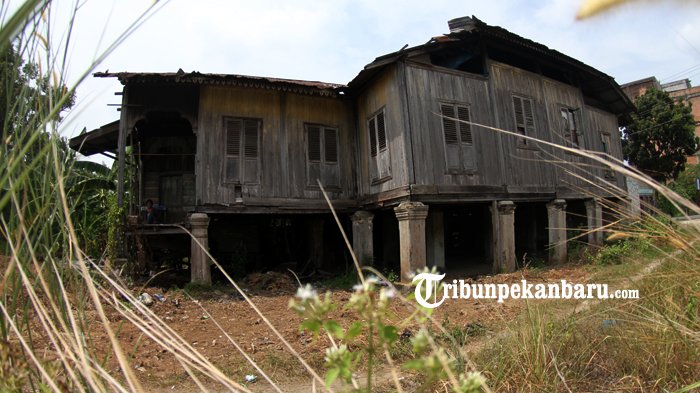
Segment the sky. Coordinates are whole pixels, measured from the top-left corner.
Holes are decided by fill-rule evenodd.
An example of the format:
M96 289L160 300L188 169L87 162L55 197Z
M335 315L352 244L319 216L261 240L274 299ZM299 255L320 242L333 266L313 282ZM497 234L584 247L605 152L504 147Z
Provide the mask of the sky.
M582 0L507 1L503 0L476 1L420 0L326 0L307 1L231 0L172 0L158 5L157 10L97 67L95 71L175 72L180 68L187 72L242 74L341 83L347 83L367 64L378 56L398 50L406 44L411 46L423 44L431 38L448 32L447 21L456 17L473 15L490 25L497 25L573 57L610 75L620 84L654 75L663 82L685 78L700 81L700 1L638 1L584 21L577 21L574 16ZM141 0L84 0L80 4L69 46L69 62L66 70L68 83L74 83L90 65L152 2ZM63 135L68 137L78 134L85 126L89 131L119 118L119 114L111 104L120 104L120 97L113 94L122 88L116 79L88 78L78 86L76 103L63 125ZM74 2L67 0L58 0L53 5L52 18L56 19L52 41L65 40L62 28Z

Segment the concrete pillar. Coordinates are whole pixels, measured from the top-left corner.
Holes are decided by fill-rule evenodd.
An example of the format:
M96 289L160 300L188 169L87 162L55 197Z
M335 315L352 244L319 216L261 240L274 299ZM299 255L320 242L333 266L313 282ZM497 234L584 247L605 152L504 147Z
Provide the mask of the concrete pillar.
M585 204L587 218L588 240L589 245L599 246L603 244L603 232L597 229L602 228L602 206L597 199L589 199L584 202Z
M210 261L205 251L208 251L208 229L210 218L205 213L192 213L189 219L191 227L192 236L202 245L200 246L193 238L191 241L191 256L190 260L191 268L191 282L200 284L211 285L211 276Z
M429 207L419 202L404 202L394 209L398 221L399 231L400 255L401 279L404 282L410 282L410 273L423 269L426 265L426 252L425 223Z
M566 209L566 201L562 199L557 199L547 204L549 242L548 246L549 250L549 263L562 263L567 260Z
M439 272L443 273L446 271L445 260L445 247L444 224L444 216L443 211L435 209L430 209L426 223L426 227L427 265L431 267L436 267Z
M367 211L358 211L351 215L353 242L353 251L360 265L372 265L374 260L373 245L373 220L374 214Z
M516 206L512 201L493 201L491 208L492 218L493 244L493 269L494 273L503 273L512 272L516 270L514 213Z
M324 245L323 241L324 221L322 218L312 218L307 221L308 228L309 250L310 259L313 266L318 269L322 267L323 261L323 253Z

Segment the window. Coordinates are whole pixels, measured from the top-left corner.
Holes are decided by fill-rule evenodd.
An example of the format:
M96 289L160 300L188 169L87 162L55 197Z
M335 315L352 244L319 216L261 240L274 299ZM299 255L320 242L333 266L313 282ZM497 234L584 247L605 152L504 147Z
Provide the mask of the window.
M608 155L612 155L611 144L612 143L611 134L607 132L601 132L601 139L603 147L603 153ZM614 178L615 176L613 169L605 168L604 171L604 176L610 178Z
M561 108L561 112L563 128L563 134L566 141L571 144L572 147L580 147L579 138L579 134L578 129L579 127L578 110L564 107Z
M313 186L317 186L317 180L320 180L324 187L335 187L339 186L338 151L338 130L335 128L312 124L306 124L307 167L307 180L309 185Z
M235 118L225 118L225 125L226 138L225 149L226 160L225 165L225 182L255 184L259 182L259 139L261 120L257 119Z
M391 177L390 168L390 158L387 142L385 120L385 112L382 108L381 110L368 119L367 125L368 129L370 146L370 169L372 180L376 182L386 180Z
M442 118L442 126L444 138L447 168L449 172L469 170L475 168L475 150L473 144L473 138L471 124L465 122L471 122L469 106L456 104L449 103L441 103L440 107Z
M535 137L535 128L533 104L531 99L513 95L515 96L512 97L515 118L516 132L524 136ZM519 138L518 144L522 146L527 146L529 141L527 139Z

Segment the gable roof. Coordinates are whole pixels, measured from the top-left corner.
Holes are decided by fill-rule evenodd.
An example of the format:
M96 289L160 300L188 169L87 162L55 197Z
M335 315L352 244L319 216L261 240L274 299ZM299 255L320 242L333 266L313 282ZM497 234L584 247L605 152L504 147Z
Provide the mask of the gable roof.
M592 105L600 106L618 115L628 113L634 110L634 106L612 77L580 61L541 44L520 36L498 26L491 26L473 16L460 18L450 21L451 33L431 38L427 43L380 56L362 70L348 85L352 89L360 88L385 67L398 61L425 54L429 54L450 47L458 47L466 43L475 43L483 46L487 52L492 51L501 51L507 55L524 57L532 61L534 65L545 64L571 73L575 78L578 85L589 99L593 99Z

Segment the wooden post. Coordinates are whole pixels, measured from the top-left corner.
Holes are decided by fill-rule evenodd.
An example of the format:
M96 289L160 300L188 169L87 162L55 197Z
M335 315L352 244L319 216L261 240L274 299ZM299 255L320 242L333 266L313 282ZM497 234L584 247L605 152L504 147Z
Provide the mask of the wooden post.
M603 242L603 232L598 229L602 227L602 206L597 199L589 199L584 202L585 204L587 217L588 239L589 245L600 246Z
M193 213L190 217L191 232L194 237L191 241L191 282L206 285L211 285L211 275L210 262L205 250L208 251L208 229L210 218L205 213ZM197 244L197 240L201 245Z
M323 262L323 255L324 245L323 241L324 223L323 218L312 218L307 221L307 229L309 245L309 255L312 265L317 269L321 269Z
M353 242L353 251L360 265L371 265L374 259L373 252L373 220L374 214L367 211L358 211L351 215Z
M516 267L514 213L516 206L512 201L494 201L491 206L493 239L493 269L494 273L506 273L515 271Z
M548 222L549 246L549 263L562 263L567 260L566 209L566 201L562 199L557 199L547 204Z
M428 213L428 207L422 203L418 202L404 202L394 209L398 221L399 229L400 257L401 277L402 282L410 282L412 273L413 273L426 267L426 250L425 223Z
M436 267L439 272L445 272L445 246L444 223L444 215L442 210L434 209L430 209L427 219L426 224L427 262L428 266L432 267Z

